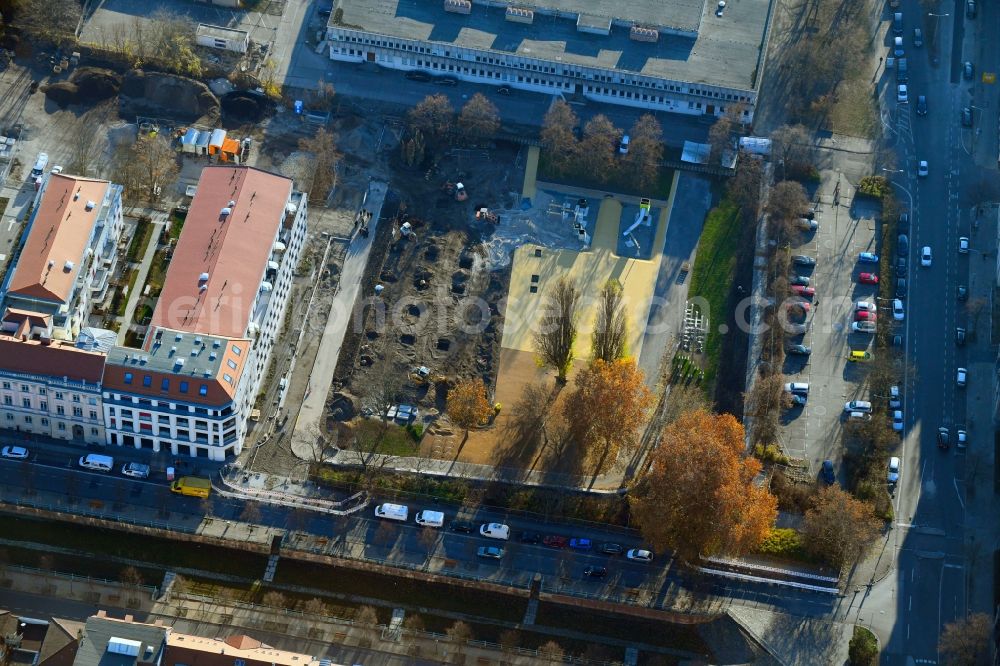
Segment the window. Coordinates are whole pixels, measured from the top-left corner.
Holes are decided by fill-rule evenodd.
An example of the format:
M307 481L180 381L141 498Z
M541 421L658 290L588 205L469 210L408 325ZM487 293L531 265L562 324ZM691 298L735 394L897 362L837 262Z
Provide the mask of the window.
M187 381L180 381L179 386L179 391L182 393L186 393L188 392L189 384Z
M92 406L96 406L97 402L96 398L89 398L88 400L88 404ZM44 395L44 393L41 394Z
M91 430L90 431L92 436L98 436L99 434L99 430L96 428L91 428Z
M63 415L65 414L65 410L63 406L61 405L57 405L56 410L58 415Z
M66 430L66 426L64 422L59 422L57 425L57 429L61 431L65 431Z
M4 396L4 404L10 406L12 406L13 402L12 397L10 396Z
M144 375L143 380L143 386L146 387L151 387L152 379L150 375Z
M231 348L232 352L239 356L240 355L242 354L242 349L236 345L232 345Z
M40 410L44 411L48 411L48 406L46 401L40 401Z
M95 420L99 417L96 410L90 410L89 413L89 417L91 420Z
M2 387L5 389L11 389L11 383L6 381L4 383L3 381Z
M64 395L62 392L58 392L58 390L55 394L55 398L58 400L62 400L64 399Z
M77 403L81 402L80 401L80 396L76 394L73 394L72 397L72 402Z
M42 427L43 426L48 426L49 424L49 420L46 418L44 417L40 419Z
M25 423L28 424L32 424L33 422L33 417L29 415L27 416L25 416Z
M29 392L29 386L25 384L21 384L20 387L21 392Z
M227 365L232 369L237 369L237 363L231 359L227 359Z
M13 421L14 417L15 416L11 413L8 413L4 416L6 416L6 420L11 421Z
M124 375L124 383L127 384L131 384L133 380L133 373L127 372Z
M82 408L78 407L73 407L73 416L76 417L82 417L83 413Z
M30 398L22 398L22 406L26 408L31 408L31 403Z
M44 396L48 395L47 394L47 389L43 388L40 388L39 391L39 395Z
M199 389L199 395L203 396L207 396L208 391L208 387L206 384L202 384Z
M228 374L224 374L223 376L225 380L226 381L232 385L233 383L233 378L232 376Z
M169 388L170 382L168 378L163 378L161 381L161 391L165 391L163 392L169 391Z

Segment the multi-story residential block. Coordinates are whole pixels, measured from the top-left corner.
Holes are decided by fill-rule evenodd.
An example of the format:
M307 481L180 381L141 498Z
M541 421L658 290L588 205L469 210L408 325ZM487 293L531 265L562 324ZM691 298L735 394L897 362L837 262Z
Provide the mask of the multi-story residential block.
M44 181L26 230L23 245L12 260L16 262L8 272L0 291L3 310L32 312L48 317L49 334L53 339L74 340L86 321L93 303L100 302L106 295L110 277L116 271L117 245L123 229L121 186L102 180L52 173ZM3 320L2 330L9 332L17 328L17 323Z
M269 363L271 350L284 318L294 272L305 241L307 196L294 190L289 179L248 167L212 166L203 171L141 350L119 347L110 352L103 382L108 443L218 459L241 452L251 409Z
M752 120L765 62L772 2L669 2L646 0L618 3L607 0L525 0L514 3L498 0L336 0L327 28L330 59L349 62L368 62L392 69L424 71L433 75L552 94L571 96L659 111L714 116L737 104L742 105L744 122Z
M105 443L104 415L101 398L101 384L105 363L105 354L79 348L71 343L50 339L47 334L50 323L47 316L8 310L4 321L4 325L19 320L19 327L13 331L0 333L0 427L11 430L88 443Z

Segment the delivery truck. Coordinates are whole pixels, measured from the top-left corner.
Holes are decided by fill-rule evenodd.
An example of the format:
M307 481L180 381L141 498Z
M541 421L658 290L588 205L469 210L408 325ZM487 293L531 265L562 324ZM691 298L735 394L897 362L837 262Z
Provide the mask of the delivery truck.
M171 492L178 493L187 496L205 498L209 497L211 489L211 480L204 478L187 476L175 480L171 485Z

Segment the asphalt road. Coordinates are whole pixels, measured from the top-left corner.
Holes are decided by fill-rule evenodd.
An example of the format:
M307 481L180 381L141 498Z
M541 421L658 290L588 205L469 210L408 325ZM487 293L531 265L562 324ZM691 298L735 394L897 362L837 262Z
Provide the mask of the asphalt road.
M689 574L667 556L659 555L651 565L628 561L623 557L519 543L521 531L590 538L595 542L612 541L631 549L642 545L634 533L614 528L584 528L486 510L462 511L456 506L410 504L411 514L422 508L433 508L446 513L446 523L457 516L476 525L486 522L506 522L511 525L511 541L503 542L472 534L455 533L447 529L432 531L433 539L426 538L427 531L412 523L387 525L374 517L370 507L344 521L335 521L325 514L295 514L281 507L262 506L258 524L289 529L325 538L327 554L491 581L527 588L535 572L542 573L544 586L551 591L623 601L632 589L643 589L659 600L686 599L719 608L731 604L778 609L798 615L821 617L831 612L837 598L808 591L788 590L756 583L736 583ZM163 479L140 480L82 470L75 466L79 451L35 444L30 462L0 460L0 499L7 502L25 497L22 490L29 485L34 491L31 502L47 501L65 507L72 496L77 506L112 518L148 521L169 529L194 531L204 518L206 507L198 499L172 495ZM218 520L239 521L245 503L220 497L216 492L211 498L211 514ZM478 546L501 545L507 552L501 561L484 560L476 556ZM598 580L584 578L583 570L588 564L608 567L608 578ZM209 474L208 464L182 473ZM114 451L117 463L122 464L128 451ZM170 515L164 519L162 508L169 507ZM383 500L374 498L372 506Z
M974 41L975 31L984 31L1000 17L997 7L980 2L979 15L973 22L964 18L964 1L942 4L941 31L940 63L933 65L926 50L912 48L912 28L919 26L920 9L916 2L904 2L904 36L911 65L909 104L895 103L895 81L889 78L883 117L898 153L900 173L890 174L903 203L912 207L906 331L908 365L905 381L906 436L903 444L901 481L896 496L896 528L891 541L897 553L897 575L886 583L892 589L878 591L889 608L890 637L885 645L886 663L936 663L938 636L944 624L965 616L968 567L965 545L966 495L964 481L968 451L937 448L937 427L948 426L954 439L956 429L969 424L968 402L973 395L993 396L989 379L962 389L956 385L956 368L990 363L988 314L982 318L978 338L959 348L955 342L956 326L969 327L970 317L956 297L957 285L970 285L970 262L993 264L995 258L983 257L972 224L972 209L984 196L975 184L985 177L996 181L996 107L994 87L963 79L960 70L963 60L978 60L977 75L997 65L996 40ZM983 106L977 113L976 129L960 126L960 109L978 98ZM971 288L970 300L989 296L990 280L981 280ZM933 250L933 265L921 268L918 256L922 245ZM928 115L916 116L916 95L928 95ZM958 254L959 236L973 238L971 254ZM916 169L919 160L929 160L929 176L918 179ZM984 436L990 421L984 419Z

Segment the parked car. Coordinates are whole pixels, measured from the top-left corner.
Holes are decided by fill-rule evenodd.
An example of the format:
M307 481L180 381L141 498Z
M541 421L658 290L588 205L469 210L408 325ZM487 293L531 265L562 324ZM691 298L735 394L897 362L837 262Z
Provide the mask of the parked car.
M904 298L907 293L907 284L906 279L901 277L896 279L896 287L895 294L897 298Z
M797 226L802 230L808 232L813 232L818 230L818 223L815 219L805 218L799 218L797 221Z
M892 305L893 319L896 321L903 321L905 317L905 312L902 299L897 298L893 300Z
M651 551L643 549L629 549L626 554L627 559L642 562L651 562L654 556Z
M859 274L858 279L859 283L865 284L876 285L878 284L879 280L878 276L874 273L867 272L863 272Z
M879 256L876 254L868 252L863 252L859 254L858 262L862 263L866 263L879 264Z
M811 297L815 295L815 288L806 286L798 285L792 285L791 288L792 292L799 296L807 297Z
M446 86L457 86L459 82L456 78L448 76L443 77L436 77L433 82L437 85Z
M966 5L966 17L970 19L976 18L977 13L977 9L976 0L967 0Z
M852 323L852 331L858 333L876 333L876 323L868 321L856 321Z
M892 426L894 431L898 432L902 432L904 424L903 413L901 410L896 410L892 412L893 425Z
M571 538L569 542L569 547L575 550L588 551L592 549L593 544L591 540L586 538Z
M809 391L809 384L804 382L792 382L784 384L784 391L788 393L807 395Z
M813 257L805 255L796 255L792 257L793 263L797 265L806 266L812 266L816 265L816 259Z
M909 246L908 245L908 236L905 234L899 234L897 238L897 252L899 256L904 256L908 255Z
M863 300L855 302L855 311L866 311L874 313L877 312L877 307L874 302L868 301Z
M607 542L601 544L596 548L599 553L610 555L619 555L624 552L624 548L620 544Z
M909 231L910 221L910 217L909 213L901 213L898 219L897 226L897 230L900 232L905 232Z
M873 323L877 321L877 316L874 312L867 311L861 310L863 311L856 311L854 317L855 321L868 321Z
M846 402L844 406L844 412L872 412L872 405L870 401L853 400L852 401Z
M480 534L485 537L501 540L505 540L509 539L510 529L508 525L499 523L490 523L481 525L480 530Z
M888 465L887 479L890 484L895 484L898 482L900 474L900 459L897 457L890 457Z
M505 85L501 85L497 90L498 94L505 95L510 95L512 92L512 87Z
M893 44L893 54L896 58L900 58L905 55L905 51L903 42L903 38L900 36L895 36Z
M790 394L791 401L793 406L805 406L807 403L807 396L799 394Z
M569 542L567 538L563 536L553 535L547 535L542 540L543 545L554 548L566 548Z
M831 460L826 460L822 462L821 475L824 481L829 484L833 484L836 480L836 476L833 463Z
M602 566L592 566L594 565L585 567L583 572L584 576L588 578L603 578L607 576L607 568Z
M406 71L405 78L409 80L421 82L427 82L431 81L433 77L428 73L423 71L417 70Z
M4 446L0 452L0 457L12 459L27 459L29 456L29 452L26 448L18 446Z
M806 276L798 275L794 275L789 278L789 285L795 285L808 286L812 283L810 277Z
M889 396L889 405L890 409L897 409L901 408L901 397L900 390L898 385L894 385L890 387Z
M787 348L787 353L792 355L796 355L807 356L811 354L811 347L807 346L803 344L795 344L797 345L792 345Z
M963 429L959 429L956 434L956 446L960 449L966 448L968 442L968 438L967 431Z
M533 544L537 544L541 542L541 535L537 533L533 532L529 532L525 531L520 533L520 540L522 543Z
M484 546L478 548L477 553L478 557L489 559L502 559L504 555L504 549L496 546Z
M475 529L475 525L469 522L460 520L455 520L450 522L449 529L454 532L461 533L472 533Z

